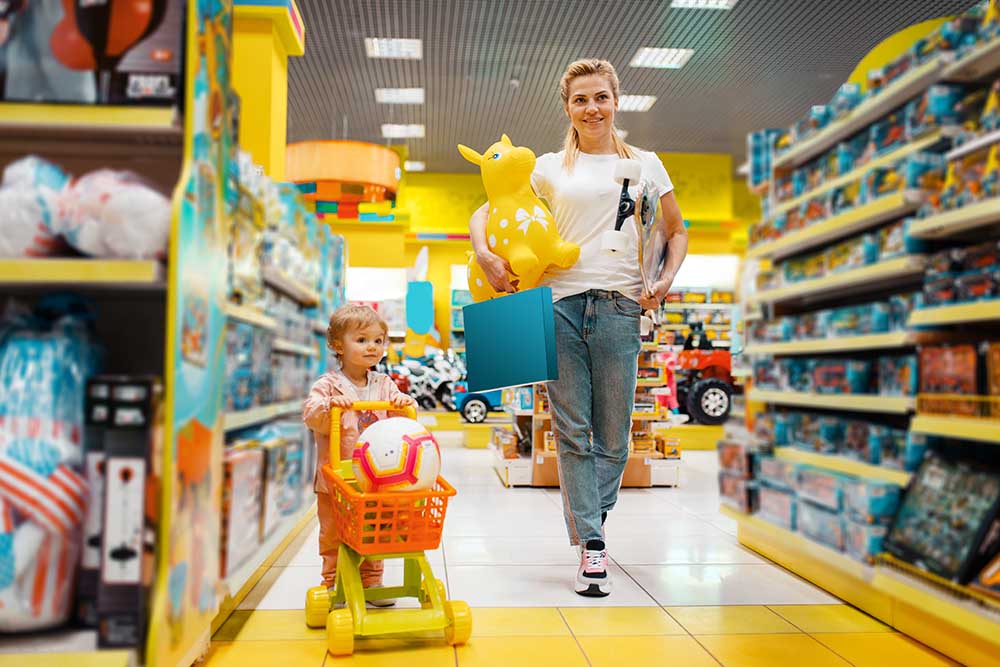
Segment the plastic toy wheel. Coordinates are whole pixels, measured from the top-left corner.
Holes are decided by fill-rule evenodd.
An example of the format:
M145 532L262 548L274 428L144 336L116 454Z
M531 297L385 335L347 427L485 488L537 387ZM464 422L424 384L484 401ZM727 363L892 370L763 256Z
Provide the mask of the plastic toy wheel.
M460 645L466 643L471 636L472 630L472 620L471 611L467 603L463 601L454 600L444 602L444 608L446 616L450 623L444 630L445 640L450 645Z
M688 411L692 418L701 424L712 425L722 424L728 417L731 407L731 401L732 389L728 383L718 379L710 378L698 381L692 388L687 397L687 405Z
M487 417L488 411L488 405L482 398L468 398L462 408L462 416L470 423L476 424L484 422Z
M443 581L439 579L435 579L435 584L441 596L442 600L447 600L447 595L445 585ZM426 597L426 598L421 604L421 608L427 609L431 607L430 597Z
M306 625L311 628L321 628L325 626L327 616L330 610L330 596L326 587L322 586L316 586L311 588L307 591L305 605L305 613Z
M353 654L354 644L354 633L352 613L348 608L332 610L326 618L327 642L327 648L329 653L334 656L348 656Z

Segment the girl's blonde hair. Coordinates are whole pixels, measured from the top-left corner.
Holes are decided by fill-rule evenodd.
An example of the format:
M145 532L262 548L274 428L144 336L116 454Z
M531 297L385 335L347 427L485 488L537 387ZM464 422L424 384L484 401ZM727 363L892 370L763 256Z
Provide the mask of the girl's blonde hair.
M569 64L560 81L560 94L564 107L568 107L570 83L578 77L593 75L600 75L606 77L610 84L615 101L619 101L620 83L615 69L611 63L605 60L595 59L581 59ZM568 171L572 172L580 152L579 137L578 132L571 122L568 129L564 144L564 157L563 166ZM631 147L626 144L619 136L616 128L612 125L612 139L619 158L633 158L634 154Z
M327 345L330 349L335 351L334 342L340 339L347 333L351 331L364 328L374 324L380 326L384 335L388 336L388 326L386 322L375 310L368 306L354 305L348 305L340 306L331 316L326 334Z

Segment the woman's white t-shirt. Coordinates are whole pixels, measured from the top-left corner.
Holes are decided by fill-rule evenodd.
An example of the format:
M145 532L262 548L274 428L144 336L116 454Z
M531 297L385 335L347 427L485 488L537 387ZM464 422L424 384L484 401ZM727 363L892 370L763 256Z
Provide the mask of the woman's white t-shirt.
M572 173L567 173L563 167L564 152L543 154L538 158L532 176L532 185L537 195L546 201L554 217L557 229L563 240L579 245L581 250L578 262L568 269L553 269L544 275L541 284L550 287L556 300L594 289L617 291L637 301L643 289L635 251L612 256L602 252L602 233L614 229L622 185L613 180L619 157L615 154L592 154L580 153ZM673 190L673 185L662 163L655 153L632 148L642 167L642 182L652 184L658 198ZM624 224L622 230L636 237L635 224ZM638 195L640 184L630 184L630 195L635 199Z

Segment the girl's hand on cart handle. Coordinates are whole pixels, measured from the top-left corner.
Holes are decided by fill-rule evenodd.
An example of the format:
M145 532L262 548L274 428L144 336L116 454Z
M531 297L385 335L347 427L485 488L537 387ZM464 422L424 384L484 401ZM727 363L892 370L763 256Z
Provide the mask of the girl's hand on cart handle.
M415 405L416 402L414 398L406 394L401 393L394 396L390 401L393 408L404 408L408 406Z
M329 406L330 408L337 407L345 409L350 409L352 406L354 401L350 398L346 396L341 395L331 397Z

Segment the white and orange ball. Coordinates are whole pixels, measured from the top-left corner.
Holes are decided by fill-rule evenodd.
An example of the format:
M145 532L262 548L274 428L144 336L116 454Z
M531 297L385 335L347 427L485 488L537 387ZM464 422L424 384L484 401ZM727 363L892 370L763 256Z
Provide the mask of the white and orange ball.
M421 423L408 418L394 417L375 422L361 433L353 455L353 469L360 488L365 492L404 491L424 490L433 488L441 469L440 449L432 434Z

